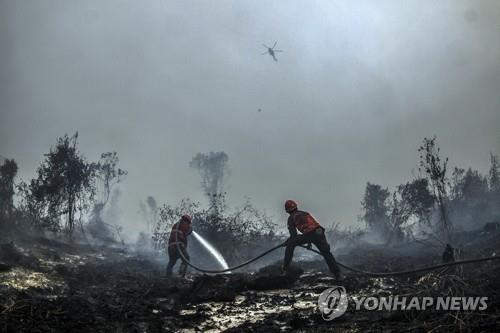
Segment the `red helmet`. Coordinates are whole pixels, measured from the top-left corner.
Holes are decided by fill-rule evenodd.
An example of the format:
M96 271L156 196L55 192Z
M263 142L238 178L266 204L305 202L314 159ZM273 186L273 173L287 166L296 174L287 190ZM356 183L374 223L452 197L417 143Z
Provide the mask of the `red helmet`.
M182 216L181 219L183 221L190 223L192 222L192 219L190 215L186 214Z
M285 211L288 213L290 213L296 210L297 210L297 203L295 201L291 200L287 200L285 203Z

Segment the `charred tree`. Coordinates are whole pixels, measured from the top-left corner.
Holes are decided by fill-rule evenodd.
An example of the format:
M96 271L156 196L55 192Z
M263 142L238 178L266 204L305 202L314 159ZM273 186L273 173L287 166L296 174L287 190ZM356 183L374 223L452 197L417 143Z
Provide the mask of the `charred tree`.
M386 240L390 231L389 220L390 209L389 202L390 193L388 189L376 184L372 184L368 182L366 186L365 193L362 201L361 202L363 212L362 219L368 228Z
M12 217L14 209L13 199L15 191L14 188L14 180L18 170L18 166L14 159L5 159L3 163L0 166L0 226Z
M430 182L432 190L437 202L440 214L442 232L446 243L448 243L452 226L448 216L447 205L448 198L447 183L448 157L442 161L440 155L440 149L436 142L436 137L432 138L424 138L422 145L418 149L420 155L419 170L425 172L426 175Z
M97 164L88 162L78 149L78 133L70 137L66 135L58 139L56 146L51 149L37 170L37 178L30 182L27 193L28 199L37 210L40 226L56 231L63 229L60 223L62 217L66 216L64 229L71 237L75 224L75 215L78 211L81 215L87 209L95 194L95 187L94 178Z

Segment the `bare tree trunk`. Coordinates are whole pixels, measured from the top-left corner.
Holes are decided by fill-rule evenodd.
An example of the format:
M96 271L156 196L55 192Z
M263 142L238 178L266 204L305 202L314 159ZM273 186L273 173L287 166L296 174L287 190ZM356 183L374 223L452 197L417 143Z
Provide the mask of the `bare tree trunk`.
M67 225L68 233L71 237L73 230L73 226L74 220L73 222L74 214L74 205L72 196L71 195L68 199L68 221Z
M450 229L450 225L448 219L445 201L441 193L439 193L438 198L438 203L440 211L443 224L443 235L445 242L445 243L449 243L450 239L450 234L449 236Z

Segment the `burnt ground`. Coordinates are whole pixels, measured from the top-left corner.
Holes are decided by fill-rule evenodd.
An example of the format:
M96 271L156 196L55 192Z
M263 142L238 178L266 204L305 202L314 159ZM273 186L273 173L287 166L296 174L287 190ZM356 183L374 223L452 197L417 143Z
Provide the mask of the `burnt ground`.
M0 238L0 330L7 332L207 332L281 332L286 331L323 332L454 332L494 332L500 329L500 261L468 265L459 270L437 271L406 277L392 278L373 278L352 274L346 271L342 284L350 297L399 295L412 296L488 296L488 309L481 311L385 311L355 310L351 300L346 314L331 321L323 320L317 306L318 295L325 289L338 284L333 278L323 272L325 267L321 260L302 262L289 275L283 275L277 265L265 267L261 271L208 276L192 273L185 279L164 277L164 257L145 257L119 247L92 247L38 237L11 242ZM362 247L338 256L338 260L366 270L384 271L406 269L440 262L436 253L421 251L417 257L406 247L400 249L372 248ZM464 254L467 258L498 254L500 234L475 235L476 241L463 242Z

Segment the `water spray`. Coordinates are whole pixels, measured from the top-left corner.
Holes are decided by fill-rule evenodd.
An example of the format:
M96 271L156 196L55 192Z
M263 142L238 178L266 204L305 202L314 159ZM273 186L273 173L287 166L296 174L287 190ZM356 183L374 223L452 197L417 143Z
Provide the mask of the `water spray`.
M213 246L200 235L195 231L192 232L195 237L204 247L218 262L222 267L225 270L229 268L229 267L226 261L220 252L216 250Z

